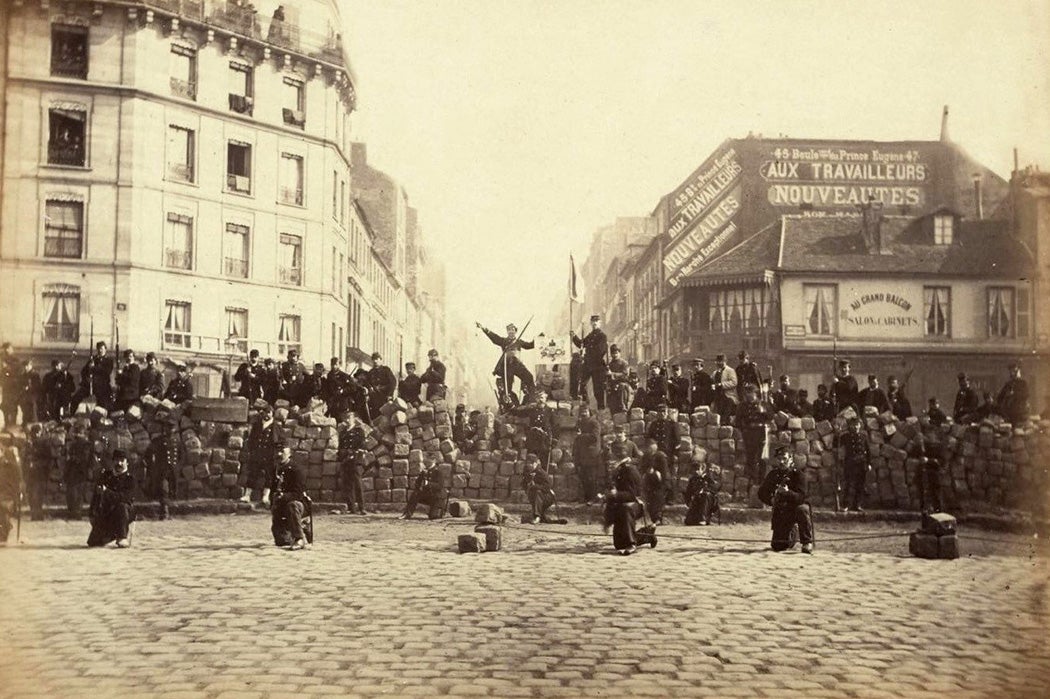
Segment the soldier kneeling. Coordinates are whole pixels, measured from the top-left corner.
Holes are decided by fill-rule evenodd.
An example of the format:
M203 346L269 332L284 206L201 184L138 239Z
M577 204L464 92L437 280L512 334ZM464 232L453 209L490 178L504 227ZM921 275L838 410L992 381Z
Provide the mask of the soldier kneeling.
M443 475L436 462L432 461L425 465L418 475L413 488L407 499L406 506L399 519L411 519L417 506L421 504L428 506L428 519L439 519L444 516L447 500L444 486Z
M720 467L709 464L705 467L700 461L693 461L693 472L688 482L686 493L687 512L685 516L684 524L688 526L703 525L711 525L711 515L719 510L718 495L721 485Z
M531 510L531 523L557 523L548 517L547 510L555 503L555 496L552 482L548 473L539 468L540 460L535 454L529 453L526 460L526 470L523 476L523 485Z
M90 547L101 547L115 541L117 546L122 548L130 545L130 527L134 520L133 499L135 480L128 470L128 459L124 450L114 450L113 455L113 463L112 470L103 470L96 483L90 510L92 528L86 544Z
M812 518L810 505L806 501L806 486L804 474L795 467L793 456L786 447L782 446L776 450L776 457L758 492L758 497L764 504L772 506L772 537L771 546L774 551L781 551L792 548L796 542L794 528L798 527L798 537L801 541L803 552L809 554L813 552L814 544Z
M604 528L606 532L612 527L614 547L623 555L629 555L637 551L637 545L649 544L652 548L658 544L654 525L650 522L644 503L640 498L643 485L642 476L630 458L624 458L617 463L612 478L613 486L604 496L605 501L604 514ZM639 518L643 526L637 527Z
M285 446L279 454L279 462L271 500L272 532L276 546L287 546L292 550L302 550L313 543L312 501L305 491L305 474L291 463L291 450Z

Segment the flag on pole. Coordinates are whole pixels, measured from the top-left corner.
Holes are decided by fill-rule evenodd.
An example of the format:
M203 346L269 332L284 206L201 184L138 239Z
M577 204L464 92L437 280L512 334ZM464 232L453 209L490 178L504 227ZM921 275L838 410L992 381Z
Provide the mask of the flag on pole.
M570 267L569 290L570 301L577 302L579 301L579 297L577 287L577 278L574 259L570 252Z

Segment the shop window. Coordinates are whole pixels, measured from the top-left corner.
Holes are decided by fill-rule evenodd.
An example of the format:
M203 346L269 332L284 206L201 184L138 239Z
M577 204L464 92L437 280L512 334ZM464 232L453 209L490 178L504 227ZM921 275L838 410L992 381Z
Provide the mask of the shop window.
M44 257L78 259L82 257L84 245L84 203L80 201L48 200L45 205Z
M88 71L88 28L79 26L60 24L54 24L51 28L51 55L50 72L52 76L81 79L86 79Z
M79 339L80 299L80 291L79 287L62 284L44 286L42 293L43 325L43 340L50 342L67 342L76 343Z
M833 285L804 285L805 323L808 335L833 335L836 329L835 320L837 286Z
M74 109L52 108L49 113L48 165L83 167L86 163L86 136L87 114L85 110Z
M951 287L924 287L924 305L925 335L930 336L950 337L951 303Z

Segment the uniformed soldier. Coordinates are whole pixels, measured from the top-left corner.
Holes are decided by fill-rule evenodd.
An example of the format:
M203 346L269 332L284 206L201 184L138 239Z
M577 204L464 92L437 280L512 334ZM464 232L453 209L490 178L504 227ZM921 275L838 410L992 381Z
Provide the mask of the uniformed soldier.
M889 410L889 402L885 393L879 386L877 375L872 374L867 377L867 387L859 392L857 399L857 403L862 415L864 407L875 407L880 415Z
M293 404L298 405L302 388L302 384L306 375L306 368L300 360L299 350L293 348L288 350L286 360L279 365L279 396Z
M158 400L163 398L165 389L163 377L163 371L157 367L157 359L155 353L149 352L145 356L146 366L140 373L140 397L148 395Z
M690 382L688 378L682 375L681 366L676 363L671 365L671 373L668 384L669 392L669 398L668 403L676 409L680 414L689 415L691 406L689 394L690 390Z
M664 484L667 502L673 502L677 489L677 449L679 440L678 423L670 418L667 404L660 404L657 408L659 416L650 423L646 433L647 437L655 441L659 450L665 455L667 463L667 477Z
M447 370L445 365L440 359L438 351L435 348L428 351L428 357L429 365L421 377L421 380L425 386L425 400L431 402L438 400L445 400L447 393L447 389L445 382Z
M115 409L125 411L130 407L139 403L141 387L141 368L137 361L135 354L130 348L123 352L123 365L117 373L116 378L117 387L115 405Z
M343 371L339 357L331 357L329 370L323 381L321 396L327 406L326 415L340 420L353 410L355 398L364 393L363 387L349 374ZM359 413L358 418L365 419Z
M786 446L779 446L776 451L776 456L758 492L758 497L763 503L772 507L772 517L771 521L772 535L771 546L774 551L781 551L792 548L795 543L793 531L796 524L803 553L811 554L814 549L814 538L811 509L807 501L805 475L795 467L794 458Z
M588 504L597 497L599 490L599 480L604 481L604 470L601 465L602 457L602 446L599 421L591 416L589 408L583 407L580 411L576 434L573 445L573 463L579 474L581 486L581 501Z
M255 401L263 396L262 385L262 373L263 369L259 362L259 352L256 348L249 351L248 360L240 365L234 375L234 379L240 382L238 394L248 400L249 405L253 405Z
M546 393L541 389L535 390L530 401L524 405L514 409L514 414L524 416L527 421L526 425L525 446L528 453L534 454L545 462L549 459L552 444L553 424L552 410L546 405Z
M12 526L12 521L21 506L21 499L24 487L22 467L17 447L12 446L3 447L0 459L0 546L6 545Z
M68 514L71 519L79 519L85 495L84 486L99 470L100 462L95 444L91 439L86 429L81 424L75 424L71 433L71 437L66 444L66 456L63 471L63 478Z
M21 378L22 384L20 391L20 407L22 411L23 425L35 422L39 419L38 414L42 414L42 387L40 375L34 368L32 360L28 359L23 362Z
M272 408L266 405L259 413L251 428L245 447L248 453L248 457L242 485L245 489L241 501L250 503L254 492L261 492L260 502L264 505L270 505L270 496L282 451L286 445L281 429L275 422Z
M444 515L447 502L447 495L444 483L444 476L438 464L431 460L423 466L417 477L413 487L408 496L405 508L399 519L410 519L418 505L422 504L428 506L428 519L441 519Z
M406 362L405 365L406 376L398 383L397 389L399 398L400 398L411 406L418 407L420 403L420 396L422 389L422 382L420 376L416 374L416 366L415 362Z
M1001 389L995 401L997 412L1005 419L1014 425L1019 425L1027 421L1030 415L1029 390L1027 383L1021 376L1021 366L1013 361L1009 366L1010 378Z
M383 363L382 357L379 352L373 352L371 356L373 367L369 370L367 379L368 393L368 407L373 420L378 416L383 405L393 399L397 385L397 380L392 370Z
M264 360L260 380L260 385L262 392L262 398L272 406L281 394L281 378L277 366L272 358L268 357Z
M613 470L611 478L612 486L604 496L605 503L603 515L604 530L608 532L611 526L614 548L623 555L630 555L636 551L638 545L649 544L652 548L658 544L655 529L648 520L646 506L642 500L643 492L643 478L637 467L629 457L623 457L611 464ZM638 520L642 521L643 527L638 527Z
M781 374L779 378L779 385L778 390L774 391L770 396L770 400L773 410L780 411L799 417L799 399L798 392L794 389L790 387L790 377L786 374Z
M168 385L164 398L178 405L192 399L194 395L192 383L189 377L189 367L184 361L175 361L173 363L176 370L176 375Z
M25 467L25 479L27 487L27 495L32 520L40 520L44 518L44 506L46 499L46 491L50 478L52 461L49 441L40 424L32 424L27 435Z
M299 388L295 403L301 409L307 407L312 399L319 399L325 401L329 408L331 407L326 394L326 370L323 362L315 362L313 366L312 372L304 376Z
M870 450L867 438L861 431L861 420L853 417L848 424L847 431L840 437L839 446L845 484L846 504L844 511L848 513L851 508L858 512L863 512L863 503L864 491L867 474L871 469L870 456Z
M302 550L310 547L313 540L312 503L306 491L306 474L291 462L291 453L289 447L282 447L278 454L275 470L273 501L271 508L271 530L276 546L286 546L291 550Z
M711 406L714 396L712 376L704 370L704 359L697 357L692 360L692 369L690 378L691 386L691 407L694 413L699 406Z
M659 410L659 406L667 404L670 392L668 379L659 360L651 360L645 386L643 407L646 411L653 410Z
M104 341L98 341L95 352L84 366L81 372L81 399L89 394L94 396L97 404L107 409L112 407L113 394L111 380L114 369L113 359L108 354L108 347Z
M51 365L52 369L46 373L42 381L42 388L45 406L45 419L59 420L70 415L70 406L75 390L75 380L62 360L52 360Z
M180 466L180 456L181 442L179 435L177 418L170 414L163 416L161 430L153 439L145 455L146 473L146 493L150 496L158 499L160 506L160 519L167 519L170 515L168 503L169 497L175 497L177 493L177 477Z
M338 455L341 467L340 480L348 512L356 512L361 515L367 514L365 509L362 482L361 478L367 466L365 460L367 452L365 448L366 434L359 417L350 411L346 422L338 434Z
M744 443L746 467L749 477L756 480L762 478L763 454L766 448L767 434L767 425L773 421L773 416L759 400L757 387L751 386L744 392L744 401L737 407L736 425L741 431Z
M762 385L762 380L759 369L755 363L751 361L749 354L746 350L742 350L738 354L739 363L735 370L737 380L736 391L738 402L743 400L745 386L752 385L759 389Z
M887 378L887 398L890 411L896 416L898 420L903 421L912 416L913 414L910 402L903 393L903 390L898 379L892 375Z
M592 382L592 389L597 405L598 410L603 410L605 406L605 388L608 360L608 342L605 334L601 327L601 320L599 315L591 315L590 320L592 330L582 340L572 331L571 338L575 346L583 350L583 365L579 388L581 399L587 400L586 388L589 381Z
M611 358L608 367L607 404L612 414L626 412L628 405L629 387L628 383L629 369L626 361L622 359L620 349L617 345L613 343L610 347Z
M21 398L22 383L21 379L22 371L22 361L17 358L10 343L4 342L2 348L2 362L0 362L0 390L2 394L0 398L0 410L3 414L5 426L9 429L17 425L18 408Z
M626 436L627 426L622 424L614 427L613 434L613 439L602 447L602 458L605 468L605 482L612 483L611 472L616 469L616 464L624 459L628 459L637 465L642 456L641 451L635 443Z
M808 399L808 391L805 389L798 389L798 401L797 405L798 409L797 415L800 417L813 417L814 413L814 405Z
M573 400L578 400L580 396L580 382L583 371L583 360L582 353L578 351L572 351L569 366L569 380L570 398Z
M91 505L91 529L87 542L88 547L102 547L115 540L117 547L124 548L130 545L129 537L131 524L134 520L133 502L135 486L135 480L128 470L129 463L125 451L117 449L112 453L112 468L103 470L96 482Z
M946 423L948 419L947 416L940 407L939 400L935 397L931 397L928 402L928 407L926 413L926 417L930 425L935 426L940 426Z
M819 384L817 388L817 397L813 402L813 416L816 421L829 421L834 419L837 415L834 406L829 398L826 384Z
M457 447L464 453L468 454L473 453L474 448L475 426L468 417L465 404L457 404L454 415L452 428L453 440Z
M836 415L846 409L852 407L857 413L859 388L856 379L851 374L850 360L842 359L838 363L838 370L830 391L830 399Z
M661 449L656 439L649 437L646 441L646 448L641 459L641 469L643 484L643 499L647 506L649 515L654 524L663 524L662 516L667 495L670 489L669 484L673 477L668 457Z
M688 526L707 526L711 524L711 516L719 509L718 494L721 488L721 480L720 467L714 464L703 464L699 461L693 461L693 472L688 482L685 497L687 508L684 524Z
M547 517L547 511L555 502L555 495L552 482L548 473L540 467L540 460L534 453L529 453L526 459L526 467L523 477L523 485L531 510L531 523L553 523L553 520Z
M963 424L970 424L975 422L980 408L980 400L975 390L971 387L969 377L964 373L959 373L957 377L959 388L955 398L953 416L956 423Z
M506 337L498 335L476 322L476 326L489 338L491 342L502 349L503 353L497 362L492 373L497 378L497 386L502 387L500 391L501 410L505 410L518 403L514 390L514 379L517 378L521 382L523 394L528 397L534 390L535 382L532 373L527 369L518 356L520 350L533 350L536 344L532 341L525 341L517 336L517 328L513 323L506 326L507 333Z

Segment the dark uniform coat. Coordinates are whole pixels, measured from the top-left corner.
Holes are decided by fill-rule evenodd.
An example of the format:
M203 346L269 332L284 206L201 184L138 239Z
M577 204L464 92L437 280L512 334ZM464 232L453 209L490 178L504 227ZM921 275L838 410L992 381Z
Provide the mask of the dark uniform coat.
M420 402L420 398L422 387L422 381L419 375L413 374L407 374L398 384L397 390L399 398L412 405L418 405Z
M163 372L154 367L148 366L141 371L139 379L140 385L139 391L141 396L148 395L159 400L163 398L164 390Z
M180 404L193 398L194 394L192 383L188 377L177 376L169 383L164 398L176 404Z
M964 424L973 422L978 413L980 406L980 400L976 391L971 386L959 389L955 398L953 415L956 423Z
M238 395L246 398L250 405L263 396L262 385L262 381L263 367L258 364L253 365L248 362L244 362L238 368L234 375L234 379L240 382Z
M445 380L447 370L445 364L438 360L431 360L430 364L420 378L426 387L425 400L432 401L446 398L446 391Z

